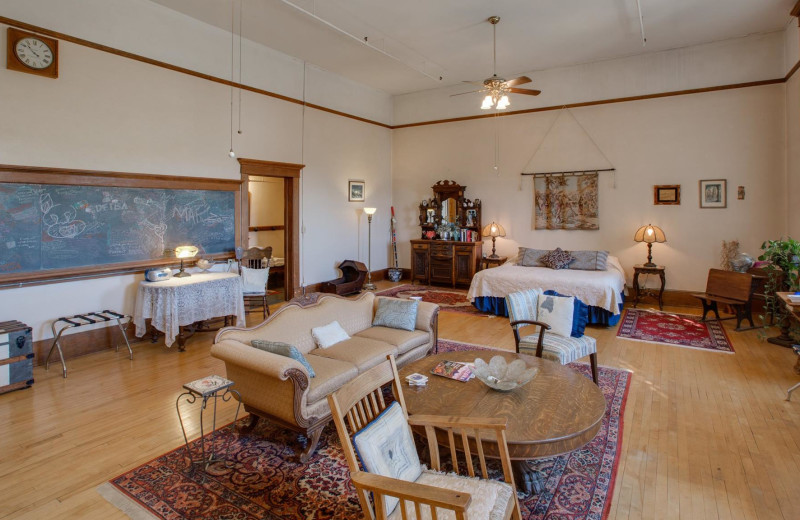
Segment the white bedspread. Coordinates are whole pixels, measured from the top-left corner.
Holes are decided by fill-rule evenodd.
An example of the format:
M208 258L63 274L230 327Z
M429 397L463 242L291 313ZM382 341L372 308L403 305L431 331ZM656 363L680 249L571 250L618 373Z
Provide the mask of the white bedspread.
M518 266L510 262L498 267L480 271L473 277L467 297L472 303L476 297L505 297L511 293L534 288L540 288L544 290L554 290L561 294L575 296L587 305L600 307L616 315L620 313L619 306L622 302L620 296L625 286L625 275L617 257L608 256L607 271L557 270L544 267L530 267Z

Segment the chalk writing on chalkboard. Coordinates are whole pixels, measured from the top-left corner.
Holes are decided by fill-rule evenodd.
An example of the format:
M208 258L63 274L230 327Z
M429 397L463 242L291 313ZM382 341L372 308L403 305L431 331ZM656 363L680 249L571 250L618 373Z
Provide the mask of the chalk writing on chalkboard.
M0 183L0 274L111 264L165 258L165 252L179 245L196 245L205 254L229 253L235 248L235 191L137 188L36 184Z

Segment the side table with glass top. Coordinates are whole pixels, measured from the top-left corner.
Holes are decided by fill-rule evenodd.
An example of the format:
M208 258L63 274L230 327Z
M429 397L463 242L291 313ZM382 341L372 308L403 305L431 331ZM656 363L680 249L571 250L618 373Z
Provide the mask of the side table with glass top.
M191 466L202 464L205 470L213 462L227 460L232 437L227 444L225 455L223 459L215 452L214 446L218 431L216 427L217 409L217 402L220 398L223 402L227 402L234 396L238 402L233 422L230 426L233 432L241 405L241 400L239 392L231 388L235 382L213 375L182 385L185 391L179 395L176 401L176 409L186 445L186 452ZM193 404L201 398L200 415L200 453L198 459L193 455L190 445L181 413L180 402L183 397L188 404ZM210 445L207 450L204 427L204 413L207 407L209 400L213 400L213 417L209 441Z

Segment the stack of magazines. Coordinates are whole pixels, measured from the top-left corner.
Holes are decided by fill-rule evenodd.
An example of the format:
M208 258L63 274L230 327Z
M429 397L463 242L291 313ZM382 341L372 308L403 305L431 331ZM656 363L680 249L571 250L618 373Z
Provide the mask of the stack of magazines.
M788 301L793 304L800 304L800 292L793 292L795 293L790 293L787 297Z
M474 377L473 369L474 365L473 363L467 363L452 361L440 361L431 371L431 373L437 375L463 382L466 382Z

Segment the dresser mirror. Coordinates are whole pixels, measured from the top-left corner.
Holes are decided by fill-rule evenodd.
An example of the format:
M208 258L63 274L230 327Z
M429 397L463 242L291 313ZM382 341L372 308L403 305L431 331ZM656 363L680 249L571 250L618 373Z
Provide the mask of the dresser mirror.
M432 239L476 242L481 240L481 203L479 199L471 200L464 196L466 188L451 180L438 181L432 188L433 197L422 201L419 207L420 213L419 219L421 230L421 239Z

